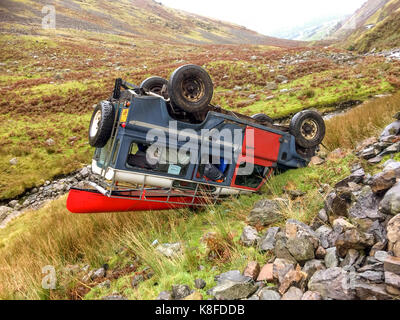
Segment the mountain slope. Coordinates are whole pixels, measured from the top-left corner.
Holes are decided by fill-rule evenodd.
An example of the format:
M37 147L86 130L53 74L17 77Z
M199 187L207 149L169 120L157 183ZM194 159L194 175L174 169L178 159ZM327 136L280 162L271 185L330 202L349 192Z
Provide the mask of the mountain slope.
M344 41L344 45L362 51L366 51L376 47L380 49L394 47L400 45L398 33L400 23L399 20L400 0L369 0L351 16L337 25L331 33L329 38Z
M260 44L276 46L297 46L299 42L264 36L240 26L203 17L178 10L168 8L152 0L131 0L109 1L101 0L97 1L87 0L57 0L50 2L46 0L33 1L29 0L20 1L16 0L1 0L0 5L1 30L5 31L16 30L27 32L40 32L42 17L45 15L41 12L44 5L54 4L56 11L56 29L73 29L111 34L130 35L145 38L191 43L238 44L244 43L251 44Z

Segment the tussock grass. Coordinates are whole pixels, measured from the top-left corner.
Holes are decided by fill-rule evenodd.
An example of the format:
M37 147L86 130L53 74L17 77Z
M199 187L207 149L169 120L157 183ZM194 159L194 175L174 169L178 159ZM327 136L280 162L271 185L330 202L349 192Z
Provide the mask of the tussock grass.
M337 148L353 148L359 141L372 136L380 134L382 128L394 121L393 116L395 113L400 111L400 91L392 96L372 100L349 111L342 115L339 115L327 121L326 122L327 130L326 137L323 143L329 150L333 150Z
M65 267L72 264L84 265L89 264L94 268L98 268L107 263L112 267L126 267L138 259L143 267L150 267L156 275L150 281L146 281L140 291L134 290L130 285L131 274L113 282L113 287L108 291L104 289L94 289L87 297L96 299L117 290L133 299L154 299L161 290L170 290L173 283L187 283L192 284L195 279L202 277L210 284L203 294L214 284L213 276L220 272L235 268L242 269L249 259L258 259L261 263L265 262L260 254L251 248L243 249L239 244L239 240L247 212L253 203L259 196L251 196L233 200L217 206L211 206L199 212L187 210L156 212L102 214L94 215L71 215L65 208L65 197L50 203L40 210L29 212L17 219L0 232L0 299L65 299L70 289L79 282L79 276L73 277L64 273ZM221 261L217 259L209 260L209 248L202 238L209 232L217 234L225 249L229 251L228 259ZM156 239L161 243L170 243L181 242L183 247L183 255L171 260L159 255L151 244ZM40 288L43 277L42 268L48 265L54 266L57 273L57 289L49 291ZM118 254L125 250L133 254L127 256ZM228 246L225 242L228 238L232 241ZM200 265L206 266L204 270L199 269ZM216 265L217 269L210 271Z

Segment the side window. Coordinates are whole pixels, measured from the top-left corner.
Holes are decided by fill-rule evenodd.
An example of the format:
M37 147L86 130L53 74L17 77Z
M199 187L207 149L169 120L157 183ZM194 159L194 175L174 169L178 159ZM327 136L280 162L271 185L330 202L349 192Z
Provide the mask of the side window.
M258 165L254 165L254 167L253 172L247 175L238 175L236 178L235 185L240 186L242 186L255 189L259 187L263 180L265 176L267 169L266 167ZM244 162L242 163L241 163L239 168L245 168L248 164Z
M179 154L176 150L163 147L157 147L153 148L149 145L132 143L127 160L127 165L132 168L152 171L177 176L185 176L190 164L190 154L183 155Z

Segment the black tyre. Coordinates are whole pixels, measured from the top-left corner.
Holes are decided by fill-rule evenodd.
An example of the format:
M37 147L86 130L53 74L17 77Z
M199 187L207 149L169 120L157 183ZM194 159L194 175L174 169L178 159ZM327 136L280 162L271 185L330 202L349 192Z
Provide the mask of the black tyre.
M97 105L93 113L90 124L89 131L89 142L92 147L103 148L107 143L110 137L112 132L115 115L115 111L113 105L107 101L103 101Z
M323 119L320 114L314 111L308 110L296 114L292 119L290 125L290 132L296 139L296 143L300 146L307 149L316 147L322 142L325 136L325 129L326 131L325 123Z
M166 79L159 77L154 76L154 77L147 78L147 79L142 82L140 86L142 88L146 90L144 91L149 91L162 96L164 92L163 91L164 84L167 88L168 84L168 82Z
M256 114L252 116L251 117L251 118L259 122L264 122L273 123L273 119L266 115L262 113L258 113L260 114Z
M168 91L172 104L182 109L187 112L192 113L205 111L208 107L213 97L213 83L208 73L204 69L199 66L193 65L186 65L179 68L171 75L168 87Z

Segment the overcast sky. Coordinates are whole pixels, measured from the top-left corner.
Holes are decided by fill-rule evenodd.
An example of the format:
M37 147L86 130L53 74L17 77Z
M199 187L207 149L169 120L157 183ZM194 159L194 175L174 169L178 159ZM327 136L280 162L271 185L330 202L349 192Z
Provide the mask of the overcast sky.
M209 17L238 24L267 35L275 33L282 28L287 29L293 27L301 26L308 22L323 17L330 17L351 14L360 7L367 0L157 0L167 6L179 9Z

